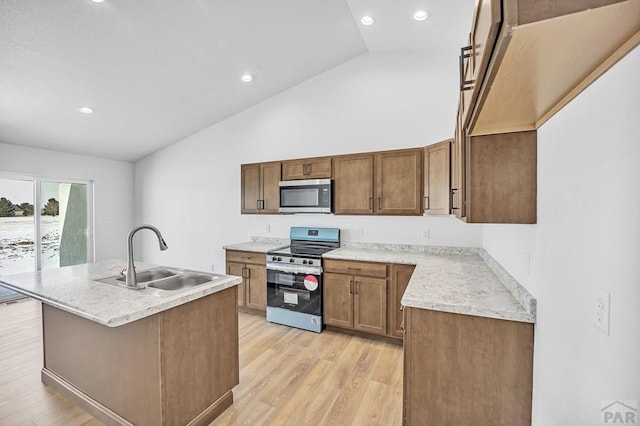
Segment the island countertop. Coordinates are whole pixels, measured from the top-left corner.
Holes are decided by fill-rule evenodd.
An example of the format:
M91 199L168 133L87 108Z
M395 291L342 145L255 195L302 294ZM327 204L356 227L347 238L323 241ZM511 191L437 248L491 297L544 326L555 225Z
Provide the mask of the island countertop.
M85 318L109 327L120 326L223 290L241 283L242 277L218 275L220 278L210 283L203 284L167 297L159 297L153 294L94 281L98 279L118 275L126 264L124 260L107 260L103 261L29 273L4 276L0 277L0 284L10 289L36 299L44 303ZM156 265L136 263L136 268L138 272L157 267Z
M417 265L402 298L401 304L406 307L425 309L524 322L535 323L536 307L536 300L492 258L482 249L475 249L419 246L413 247L398 247L378 245L374 247L343 247L324 254L322 258Z

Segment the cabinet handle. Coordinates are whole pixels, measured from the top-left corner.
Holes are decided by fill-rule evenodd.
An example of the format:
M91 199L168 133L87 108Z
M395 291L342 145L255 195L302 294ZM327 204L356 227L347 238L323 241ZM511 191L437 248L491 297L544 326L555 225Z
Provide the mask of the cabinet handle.
M348 270L357 271L361 271L361 268L347 267Z
M358 286L359 282L357 281L355 281L355 293L357 296L358 292Z
M306 176L307 174L306 164L303 164L302 167L303 176Z
M256 209L259 210L260 210L260 200L257 200Z
M424 198L425 203L424 201L424 208L425 210L429 210L429 198L430 197L426 196Z
M464 80L464 65L465 59L470 58L472 54L466 53L471 51L473 47L471 46L468 46L461 48L461 53L459 59L460 81L460 91L465 91L473 89L473 83L475 83L475 80Z
M350 283L350 294L354 293L353 292L353 280L351 280Z
M371 197L369 197L369 210L372 210L372 206L373 198Z
M378 210L381 210L381 198L383 197L378 197Z
M452 188L451 193L451 209L453 210L457 210L460 208L454 206L454 197L458 190L457 188Z
M263 200L259 200L260 206L259 208L260 210L264 210L265 206L265 201Z

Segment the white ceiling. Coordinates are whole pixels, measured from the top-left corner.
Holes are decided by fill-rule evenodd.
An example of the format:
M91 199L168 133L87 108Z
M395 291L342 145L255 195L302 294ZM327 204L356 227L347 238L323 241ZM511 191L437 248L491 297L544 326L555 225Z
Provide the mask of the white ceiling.
M98 5L87 0L1 0L0 5L0 142L128 161L134 161L216 123L263 100L346 61L369 51L456 51L466 38L473 8L473 0L182 0L106 0ZM410 16L418 7L427 10L431 16L424 22L413 21ZM361 25L360 18L366 14L372 15L377 23L369 27ZM90 105L96 111L89 115L78 113L77 108L82 105ZM254 75L254 82L244 84L239 78L244 71Z

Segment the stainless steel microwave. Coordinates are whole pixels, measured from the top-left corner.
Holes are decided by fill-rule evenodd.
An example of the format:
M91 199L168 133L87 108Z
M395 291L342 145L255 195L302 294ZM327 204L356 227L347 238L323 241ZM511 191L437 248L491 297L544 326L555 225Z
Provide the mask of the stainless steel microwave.
M279 212L284 213L332 213L332 179L314 179L312 180L301 180L283 181L279 182L280 200Z

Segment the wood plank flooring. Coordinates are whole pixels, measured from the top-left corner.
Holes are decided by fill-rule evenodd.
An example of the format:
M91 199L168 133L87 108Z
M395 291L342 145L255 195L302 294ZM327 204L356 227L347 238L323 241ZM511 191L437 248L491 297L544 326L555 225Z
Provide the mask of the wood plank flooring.
M317 334L266 322L263 317L240 313L239 322L240 356L240 384L234 388L234 403L212 425L400 425L402 414L402 346L330 331ZM52 391L39 381L42 361L41 315L39 302L28 300L8 305L0 305L0 402L0 425L99 425L99 422Z

